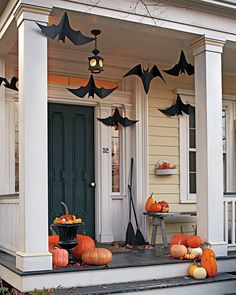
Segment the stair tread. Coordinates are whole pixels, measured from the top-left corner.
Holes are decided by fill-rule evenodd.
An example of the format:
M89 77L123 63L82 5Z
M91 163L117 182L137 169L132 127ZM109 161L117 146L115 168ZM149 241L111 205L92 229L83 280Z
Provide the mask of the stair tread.
M59 290L59 292L63 293L70 290L70 295L98 295L113 294L130 292L150 290L157 289L178 287L190 285L205 284L210 283L214 283L226 281L236 280L236 276L228 273L220 273L214 278L207 278L204 280L196 280L192 278L188 277L179 277L153 280L122 283L104 285L84 287L77 287Z

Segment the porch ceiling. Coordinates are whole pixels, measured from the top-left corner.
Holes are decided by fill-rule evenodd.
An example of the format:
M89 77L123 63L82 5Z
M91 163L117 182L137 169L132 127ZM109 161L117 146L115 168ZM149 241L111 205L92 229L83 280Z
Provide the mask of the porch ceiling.
M163 28L161 23L153 23L154 26L145 25L106 17L103 17L87 13L79 13L70 11L68 13L72 27L81 30L84 34L91 35L90 32L93 29L99 29L103 32L98 38L98 47L103 57L115 57L131 61L126 64L128 68L129 63L146 61L152 63L167 65L171 65L177 61L181 49L184 49L187 59L193 64L193 57L190 45L191 40L198 36L192 34ZM224 48L223 61L223 70L225 73L236 74L236 60L234 57L236 53L236 43L232 42L227 42ZM74 45L67 40L65 44L53 40L49 40L49 47L52 49L64 49L65 59L66 57L66 50L69 50L68 55L70 55L70 51L79 52L90 57L94 43L90 43L79 47ZM58 22L63 12L58 9L54 9L51 14L53 22Z

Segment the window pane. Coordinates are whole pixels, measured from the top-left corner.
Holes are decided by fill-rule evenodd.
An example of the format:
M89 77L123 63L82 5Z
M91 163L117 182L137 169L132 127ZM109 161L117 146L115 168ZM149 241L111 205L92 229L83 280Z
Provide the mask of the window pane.
M226 153L223 153L223 180L224 192L227 192L227 188L226 181L227 177L226 168Z
M224 109L222 112L222 139L223 147L223 151L226 151L226 112Z
M112 130L112 192L119 192L120 190L120 132L118 127L113 127Z
M189 132L190 132L189 135L189 142L190 148L196 148L196 142L195 129L190 129Z
M189 182L190 192L191 194L195 194L196 192L196 173L191 173L189 174L189 178L190 184Z
M195 129L195 113L193 113L189 115L189 128L191 128Z
M196 153L195 151L191 151L190 153L189 151L189 169L190 173L192 172L196 172Z

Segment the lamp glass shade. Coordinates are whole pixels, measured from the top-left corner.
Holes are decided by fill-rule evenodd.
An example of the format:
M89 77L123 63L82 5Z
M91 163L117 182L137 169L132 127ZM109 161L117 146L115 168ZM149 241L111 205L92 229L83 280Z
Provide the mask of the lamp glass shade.
M93 56L88 58L89 62L89 68L88 68L91 72L96 74L97 73L101 73L103 71L104 59L101 57L97 55L95 55Z

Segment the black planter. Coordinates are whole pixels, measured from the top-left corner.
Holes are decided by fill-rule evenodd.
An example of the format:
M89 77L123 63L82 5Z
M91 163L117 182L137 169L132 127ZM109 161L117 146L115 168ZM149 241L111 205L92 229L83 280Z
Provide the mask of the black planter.
M80 225L81 224L54 224L53 227L58 234L59 236L59 246L67 250L69 254L69 262L70 264L77 263L77 261L75 261L73 256L72 249L73 248L78 244L76 237L77 231Z

